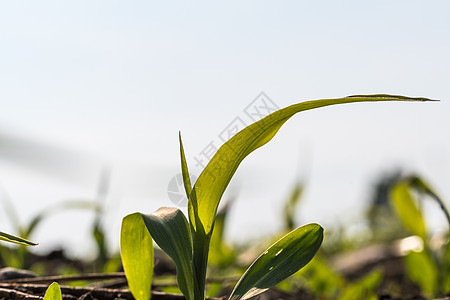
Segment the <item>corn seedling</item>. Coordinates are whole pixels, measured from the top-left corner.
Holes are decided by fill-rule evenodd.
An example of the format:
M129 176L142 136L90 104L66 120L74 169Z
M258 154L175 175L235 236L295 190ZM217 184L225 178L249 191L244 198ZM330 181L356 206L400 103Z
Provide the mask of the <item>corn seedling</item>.
M243 129L221 146L200 175L193 187L190 182L188 168L180 135L181 166L185 190L188 197L188 220L178 208L163 207L151 214L134 213L123 218L121 236L121 254L130 289L136 299L145 300L150 299L153 262L153 247L152 238L174 261L177 268L177 279L179 288L188 300L205 300L205 282L209 248L219 202L230 181L243 159L252 152L270 141L285 122L298 112L338 104L357 102L390 101L430 101L425 98L413 98L378 94L380 95L362 95L333 99L327 99L298 103L277 111ZM317 224L309 224L291 231L262 253L245 272L231 293L229 300L248 299L279 283L302 268L314 257L323 240L323 228Z

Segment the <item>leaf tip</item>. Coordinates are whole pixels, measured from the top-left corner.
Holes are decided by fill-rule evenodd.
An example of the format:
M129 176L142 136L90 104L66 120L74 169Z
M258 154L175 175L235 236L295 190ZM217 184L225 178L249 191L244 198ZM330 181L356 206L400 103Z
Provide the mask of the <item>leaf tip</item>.
M345 97L348 98L374 98L390 100L407 101L414 101L425 102L432 101L437 102L441 100L432 99L421 97L409 97L397 95L383 94L373 94L371 95L352 95Z
M324 229L320 224L316 223L311 223L306 226L308 226L307 229L311 235L316 237L316 241L317 241L319 245L323 242L324 234Z

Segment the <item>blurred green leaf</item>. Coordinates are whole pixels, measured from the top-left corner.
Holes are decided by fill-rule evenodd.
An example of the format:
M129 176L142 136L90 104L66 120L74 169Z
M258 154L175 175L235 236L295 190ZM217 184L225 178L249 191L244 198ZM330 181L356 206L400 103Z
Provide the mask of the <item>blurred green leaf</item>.
M192 250L191 237L189 229L189 225L183 213L178 208L162 207L152 214L142 214L143 219L148 230L158 246L174 260L177 268L177 280L180 289L188 300L199 299L194 297L199 292L196 284L195 277L192 266Z
M58 283L54 282L47 288L45 295L44 296L44 300L62 300L62 296L60 288Z
M432 199L436 201L445 215L447 222L450 228L450 214L441 198L438 195L425 180L417 176L413 176L410 180L412 186L431 197Z
M383 273L379 270L374 270L364 277L357 282L349 285L345 288L339 300L348 300L361 299L374 300L378 299L375 291L381 282L383 278Z
M29 237L34 231L39 224L44 220L53 214L61 212L61 211L77 209L83 209L95 211L102 209L99 204L91 201L75 200L70 200L55 204L45 209L35 216L24 229L24 236Z
M439 273L438 268L430 255L426 250L421 252L411 252L406 255L405 260L407 271L412 281L416 283L420 286L422 290L428 294L428 296L435 296L438 289L439 277Z
M98 253L96 261L96 266L97 264L99 265L101 270L105 272L105 265L107 264L108 260L108 252L106 240L106 236L104 231L100 224L100 217L96 217L94 223L91 228L92 237L94 238L97 247Z
M415 203L410 191L410 187L407 181L399 181L392 189L391 194L393 206L395 211L399 217L405 227L409 230L414 234L422 238L423 241L426 241L426 231L425 224L423 216L416 203Z
M303 185L301 182L297 182L291 191L291 192L285 204L283 211L285 225L287 230L293 230L295 227L295 220L294 220L296 209L298 205L302 195L303 191Z
M154 258L153 251L153 243L152 238L147 229L140 213L135 213L126 216L122 222L120 243L122 262L130 290L135 298L138 300L147 300L151 298L151 288L153 273Z
M221 197L233 175L244 158L258 148L264 145L272 139L284 123L294 115L299 112L332 105L356 102L389 101L432 101L424 98L411 98L402 96L382 95L358 95L335 99L327 99L303 102L281 109L246 127L235 135L223 145L219 149L200 175L193 189L194 194L189 211L189 216L194 228L196 231L203 230L203 234L209 234L213 225L216 211Z
M0 240L12 243L30 246L35 246L39 244L27 240L19 237L2 232L0 232Z
M444 245L444 251L442 267L442 280L443 278L442 286L443 292L447 293L450 292L450 242L446 241L448 242Z
M104 273L110 273L119 272L122 266L121 257L120 258L120 253L116 253L109 258L108 259L105 264L103 270Z
M323 228L317 224L308 224L290 232L270 247L259 257L255 261L247 270L238 282L230 296L229 300L248 299L263 292L269 288L277 284L296 272L308 263L314 256L320 247L323 239Z
M216 216L213 232L210 244L210 250L209 255L208 264L218 266L224 268L232 264L235 260L236 256L232 248L228 245L226 243L224 239L224 233L227 215L232 202L228 202L224 207L220 209Z
M346 282L344 278L335 271L322 259L320 255L316 255L307 265L294 275L298 281L302 279L308 278L305 283L308 288L313 291L314 295L328 299L335 299L338 293L344 286Z

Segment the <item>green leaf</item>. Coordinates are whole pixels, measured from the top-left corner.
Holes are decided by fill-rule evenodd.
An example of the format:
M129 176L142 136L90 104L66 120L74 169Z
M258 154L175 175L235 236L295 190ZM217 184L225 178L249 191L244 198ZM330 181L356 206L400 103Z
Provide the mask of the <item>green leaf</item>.
M203 230L205 234L208 234L213 226L214 218L220 199L232 177L239 165L245 157L258 148L270 141L275 135L283 124L294 115L299 112L332 105L356 102L387 101L432 101L425 98L411 98L402 96L380 95L361 95L335 99L327 99L311 101L295 104L279 110L248 126L239 132L223 145L219 149L200 175L194 186L195 197L192 197L192 204L189 210L189 218L196 231Z
M305 288L313 292L314 295L319 299L334 299L338 293L346 284L345 279L333 269L319 256L321 255L316 255L308 264L293 276L296 283L303 281L306 277L308 279L305 283Z
M413 176L410 180L412 186L419 190L420 191L428 195L437 202L443 212L444 213L448 223L448 224L450 228L450 214L441 198L438 195L431 187L431 186L424 181L424 180L417 176Z
M344 300L365 299L379 299L376 295L376 290L379 285L383 279L383 273L380 269L375 269L361 279L354 283L347 285L342 294L339 298L339 300Z
M177 279L179 287L182 292L188 300L193 300L195 295L199 292L193 269L192 260L192 251L191 236L188 223L183 213L178 208L162 207L152 214L142 214L142 217L148 230L159 247L174 260L177 268Z
M430 296L435 296L438 289L439 277L439 272L438 268L430 255L426 250L421 252L411 252L406 255L405 260L407 272L412 281L419 285L424 292Z
M444 247L444 253L442 263L442 283L442 289L445 293L446 292L450 291L450 243L448 242L447 242Z
M120 243L122 262L130 290L134 297L138 300L147 300L151 298L151 288L153 273L154 258L153 251L153 243L152 238L147 229L140 213L133 213L125 217L122 222Z
M252 152L270 141L286 121L299 112L331 105L355 102L390 101L429 101L429 99L379 94L380 95L360 95L334 99L327 99L311 101L295 104L275 112L241 130L223 145L219 149L199 176L189 196L189 205L188 209L194 248L194 268L201 289L205 284L206 268L210 239L215 217L220 200L233 175L244 158Z
M189 175L188 168L185 156L185 154L181 137L181 131L179 134L180 151L181 161L181 165L183 180L184 186L186 193L187 198L189 199L189 196L191 192L192 188Z
M98 204L94 202L90 201L76 200L71 200L58 203L46 208L36 215L24 229L24 237L29 237L35 230L41 222L47 219L52 215L66 210L81 209L91 210L96 211L101 210Z
M35 246L39 244L27 240L19 237L15 236L2 232L0 232L0 240L17 244L27 245L28 246Z
M303 192L303 185L300 181L295 184L285 204L283 211L285 225L287 230L293 230L295 227L295 220L294 222L295 213Z
M248 299L263 292L269 288L277 284L296 272L308 263L314 256L320 247L323 239L323 228L317 224L310 224L298 228L286 235L270 247L259 257L255 261L247 270L238 282L230 296L229 300Z
M410 187L408 181L399 181L392 189L391 194L392 202L394 206L394 210L399 217L404 226L414 234L422 238L423 241L426 241L426 231L424 219L422 214L417 205L414 201L410 192Z
M213 231L210 243L210 248L208 261L208 265L214 265L223 268L230 266L235 260L236 256L231 246L227 245L224 238L224 234L227 216L232 202L227 202L218 212L216 217Z
M60 288L58 283L54 282L47 288L44 298L44 300L62 300L62 296Z

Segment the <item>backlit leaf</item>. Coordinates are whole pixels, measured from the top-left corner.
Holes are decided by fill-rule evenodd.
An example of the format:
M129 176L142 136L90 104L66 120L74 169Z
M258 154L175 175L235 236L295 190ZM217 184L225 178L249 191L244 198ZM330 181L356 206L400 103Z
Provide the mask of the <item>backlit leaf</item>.
M151 298L151 288L153 273L154 258L153 251L153 241L151 236L147 229L140 213L134 213L125 217L122 222L120 243L122 262L130 290L136 300L147 300Z
M244 158L252 152L270 141L285 122L298 112L338 104L357 102L388 101L433 101L425 98L412 98L401 96L379 94L377 95L360 95L334 99L327 99L311 101L295 104L279 110L248 126L236 134L222 146L218 150L201 173L192 190L189 197L189 219L191 227L194 250L194 268L200 287L204 286L205 282L207 260L212 228L214 224L214 220L220 200L233 175Z
M433 101L425 98L412 98L401 96L381 95L361 95L335 99L327 99L303 102L281 109L246 127L221 146L200 175L193 189L195 196L189 210L189 214L190 220L196 230L203 230L205 234L209 233L213 224L215 215L220 199L233 175L244 158L252 152L265 144L271 140L286 121L298 112L338 104L357 102L386 101ZM194 217L193 212L197 212L198 220Z
M393 188L391 192L392 202L394 206L394 209L397 214L405 227L412 233L421 237L423 241L426 241L426 231L424 219L422 214L414 200L411 195L410 188L408 181L399 181Z
M54 282L47 288L45 295L44 296L44 300L62 300L62 297L60 288L58 283Z
M296 272L308 263L314 256L320 247L323 239L323 228L317 224L310 224L298 228L286 235L270 247L259 257L255 261L247 270L238 282L231 295L229 300L248 299L263 292L269 288L279 283Z
M383 278L383 273L380 269L375 269L356 282L354 282L346 286L338 300L370 299L374 299L374 300L378 299L376 294L376 290L380 284Z
M429 296L435 296L438 289L439 270L430 255L427 251L417 252L412 251L406 255L405 260L407 272L411 279L413 281L418 284L421 288Z

